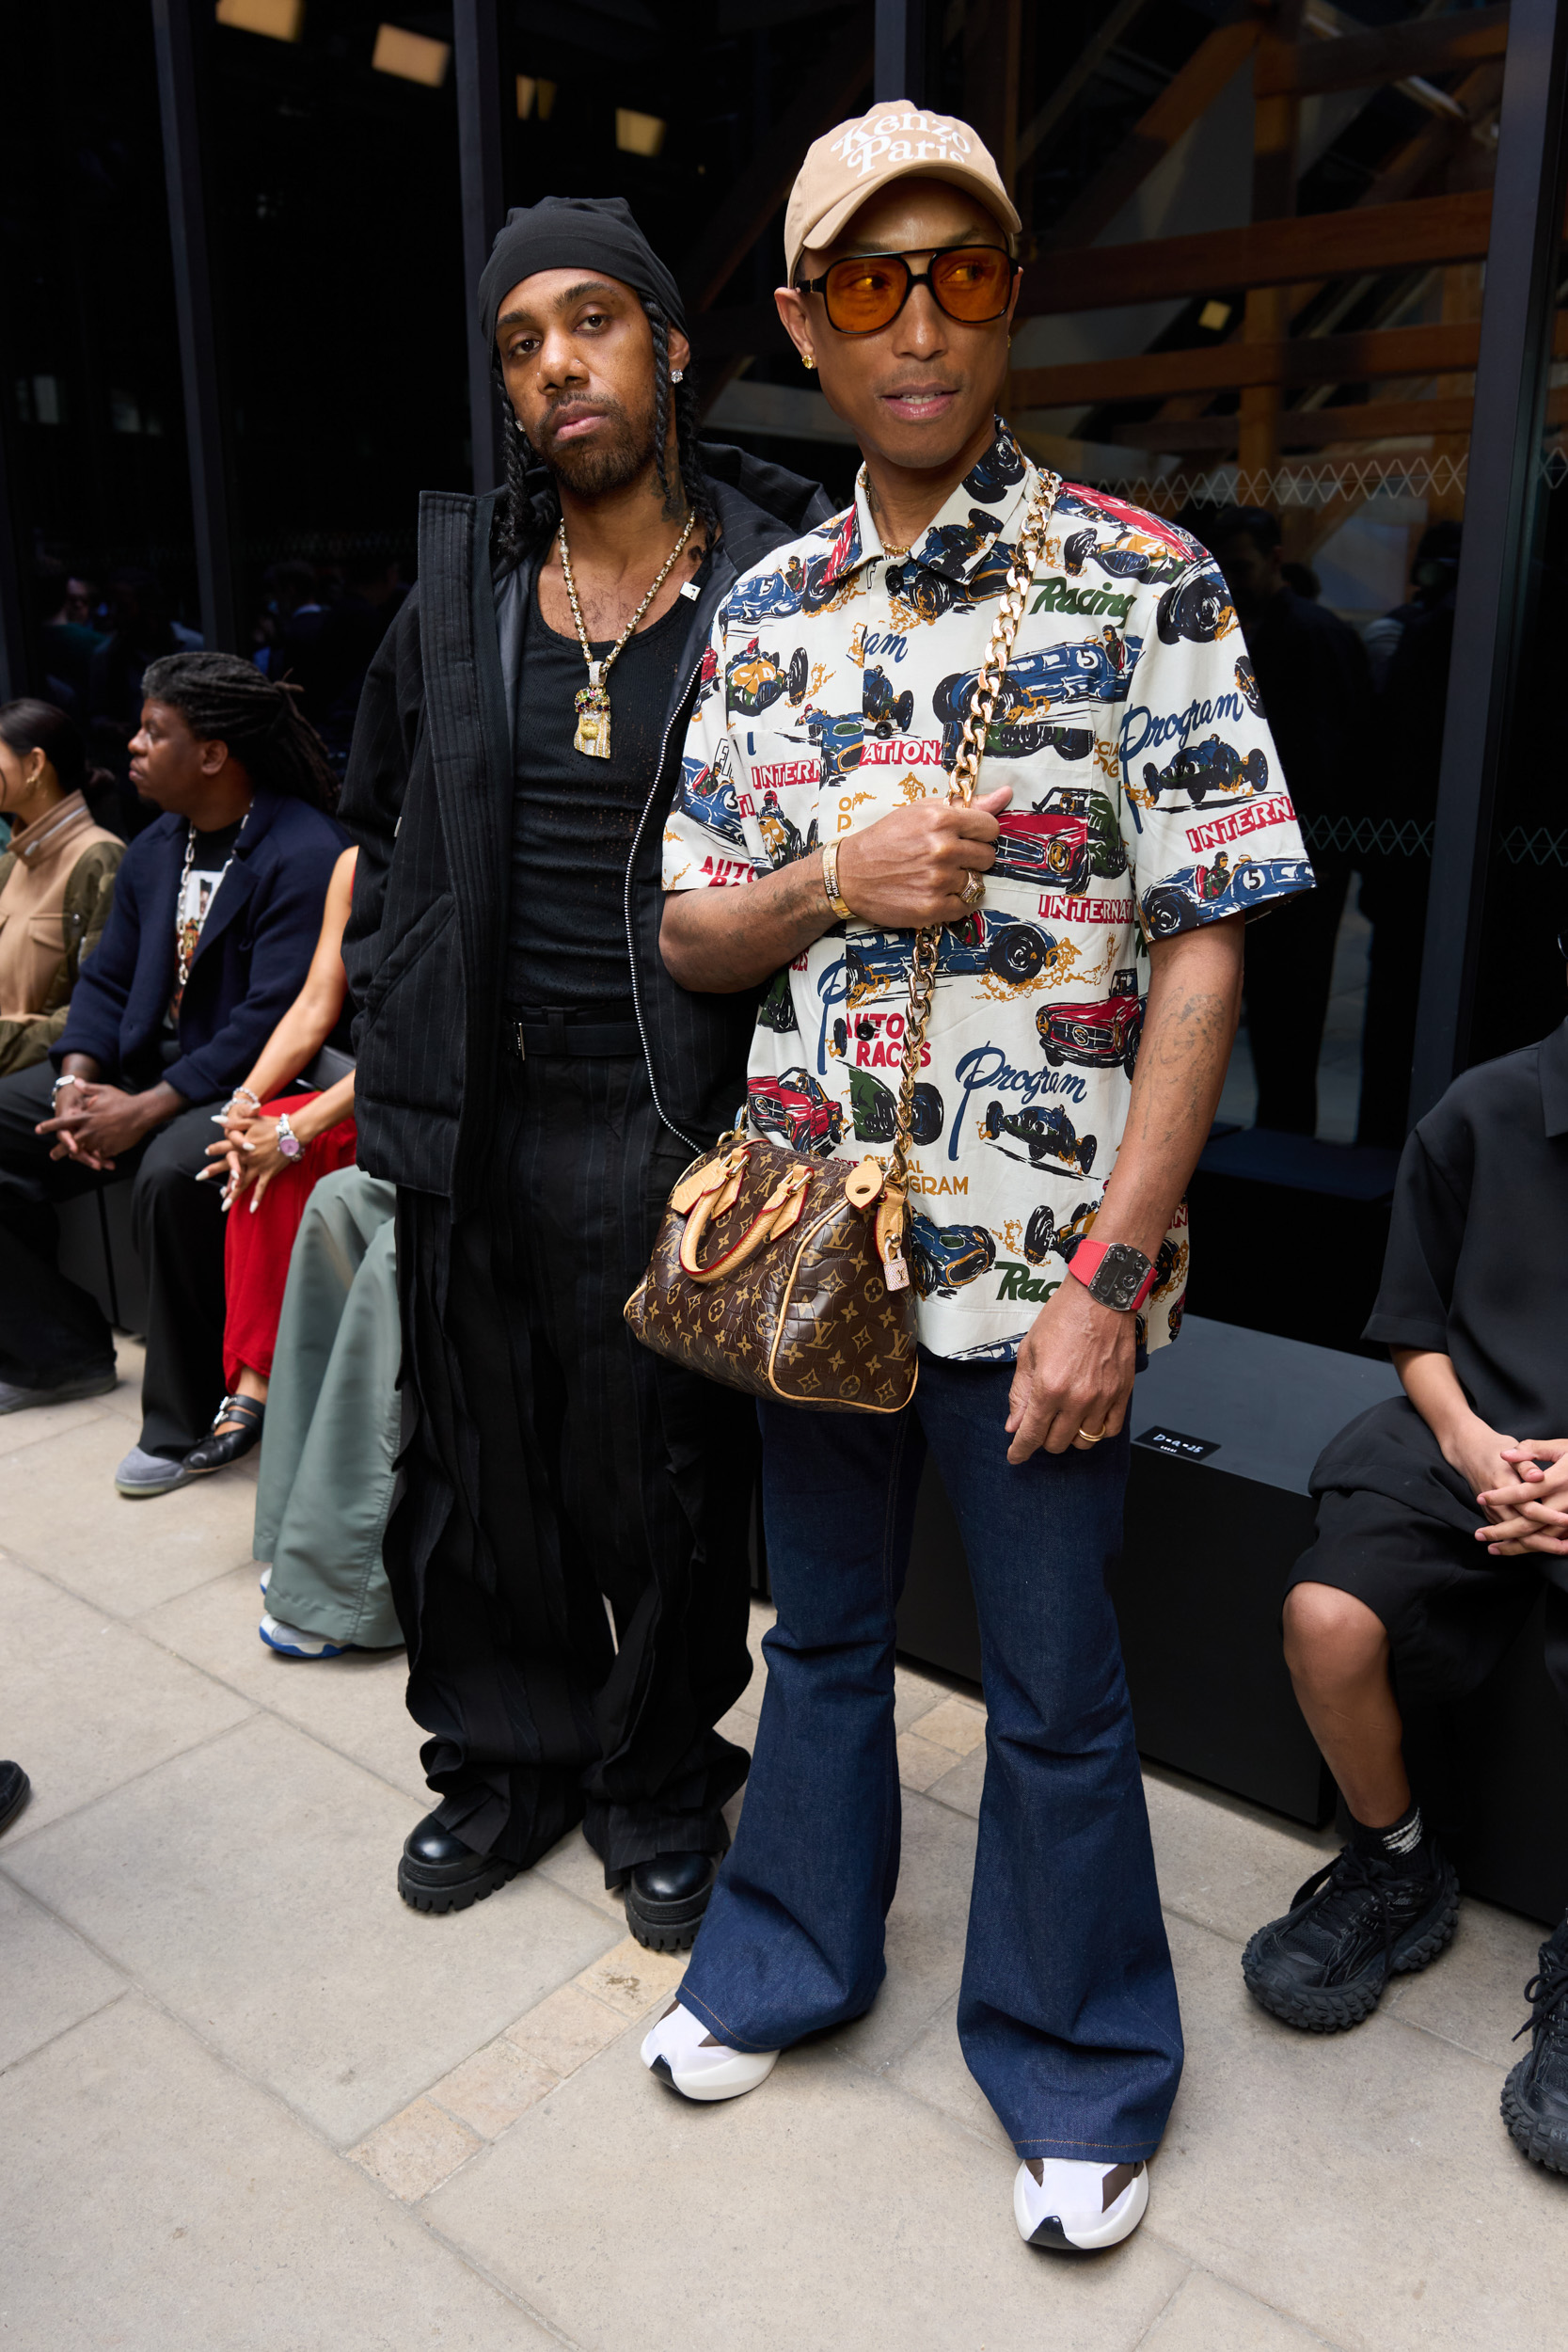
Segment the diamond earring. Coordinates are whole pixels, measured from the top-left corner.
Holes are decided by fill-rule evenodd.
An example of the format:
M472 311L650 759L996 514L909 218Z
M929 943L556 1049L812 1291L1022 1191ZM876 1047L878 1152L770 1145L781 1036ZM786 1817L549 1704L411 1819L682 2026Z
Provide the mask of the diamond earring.
M684 375L684 371L680 369L673 369L670 373L670 383L677 385L683 381Z

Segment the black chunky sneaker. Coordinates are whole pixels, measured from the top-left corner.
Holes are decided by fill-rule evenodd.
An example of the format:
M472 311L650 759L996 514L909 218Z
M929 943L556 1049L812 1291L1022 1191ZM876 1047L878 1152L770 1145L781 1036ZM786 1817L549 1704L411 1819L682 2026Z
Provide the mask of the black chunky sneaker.
M1525 1998L1532 2004L1532 2016L1519 2033L1531 2032L1531 2052L1509 2073L1501 2096L1501 2113L1513 2141L1529 2159L1558 2172L1568 2173L1568 1925L1565 1921L1540 1948L1540 1972L1526 1984Z
M717 1874L718 1857L695 1851L658 1856L633 1867L626 1883L626 1916L632 1935L646 1948L672 1953L690 1949L709 1901Z
M442 1825L435 1813L421 1819L405 1841L398 1870L398 1892L412 1908L434 1913L446 1913L468 1907L519 1873L520 1864L493 1853L475 1851Z
M1310 2031L1332 2032L1355 2025L1372 2011L1390 1976L1420 1970L1449 1943L1454 1931L1459 1900L1456 1873L1433 1837L1424 1839L1426 1867L1415 1872L1350 1845L1298 1890L1287 1915L1258 1931L1246 1947L1241 1965L1249 1991L1264 2009L1292 2026Z

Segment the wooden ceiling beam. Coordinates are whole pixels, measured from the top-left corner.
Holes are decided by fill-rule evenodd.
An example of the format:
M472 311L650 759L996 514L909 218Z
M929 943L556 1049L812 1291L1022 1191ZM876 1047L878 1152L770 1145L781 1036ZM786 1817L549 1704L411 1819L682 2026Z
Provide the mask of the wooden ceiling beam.
M1089 246L1196 121L1208 110L1255 49L1259 35L1256 19L1246 18L1212 30L1051 229L1049 242L1053 247Z
M1458 194L1259 222L1235 229L1048 254L1025 268L1018 316L1052 315L1400 268L1485 258L1493 200L1489 188Z
M1506 48L1510 8L1505 5L1457 11L1321 41L1272 46L1268 55L1260 53L1255 67L1255 95L1305 97L1400 82L1411 77L1466 69L1484 59L1502 56Z

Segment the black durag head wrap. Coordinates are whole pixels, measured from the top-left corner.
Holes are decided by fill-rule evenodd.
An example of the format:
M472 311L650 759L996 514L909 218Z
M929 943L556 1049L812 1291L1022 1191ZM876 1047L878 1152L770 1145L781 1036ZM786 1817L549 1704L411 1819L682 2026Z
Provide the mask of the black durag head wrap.
M594 269L657 302L671 324L684 332L686 324L681 294L673 275L652 249L624 199L559 198L551 196L532 207L513 209L498 234L478 285L479 312L486 347L493 348L499 306L511 288L534 273L559 268Z

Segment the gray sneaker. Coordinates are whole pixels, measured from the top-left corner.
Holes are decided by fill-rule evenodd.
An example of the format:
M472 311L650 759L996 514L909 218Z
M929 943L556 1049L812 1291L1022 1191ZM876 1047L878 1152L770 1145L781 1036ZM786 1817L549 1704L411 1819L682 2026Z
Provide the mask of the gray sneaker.
M46 1389L30 1389L0 1381L0 1415L36 1407L43 1407L104 1394L114 1390L118 1382L118 1373L111 1367L106 1371L84 1375L58 1386Z
M168 1493L194 1481L182 1461L175 1461L149 1453L137 1445L121 1460L115 1474L116 1490L123 1497L130 1499L145 1499Z

